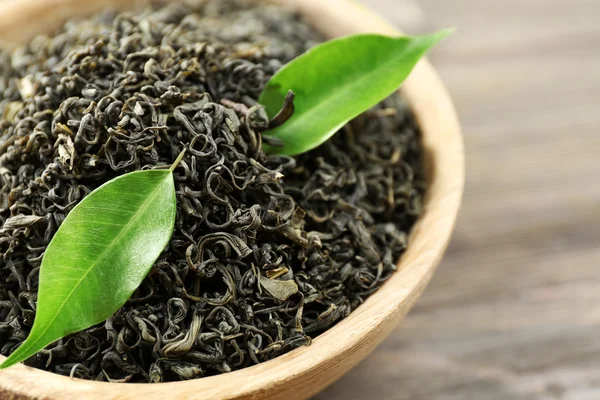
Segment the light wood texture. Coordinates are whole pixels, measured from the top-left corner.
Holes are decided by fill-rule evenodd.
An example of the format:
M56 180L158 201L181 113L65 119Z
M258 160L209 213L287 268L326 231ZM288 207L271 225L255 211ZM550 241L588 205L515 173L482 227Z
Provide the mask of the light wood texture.
M74 380L20 365L0 372L0 394L17 393L25 397L106 399L141 398L145 399L182 398L215 399L302 399L311 396L341 376L373 350L407 313L428 282L445 249L452 230L462 194L464 170L462 142L453 106L436 74L427 62L421 62L402 89L413 108L422 128L430 179L430 186L423 215L414 230L409 247L399 265L399 271L374 295L348 318L316 339L311 346L300 349L263 364L225 375L205 378L194 381L159 384L113 384ZM106 4L125 5L115 0L100 2L73 0L11 0L0 4L0 34L5 44L21 40L40 30L48 29L70 15L90 13ZM369 31L395 34L392 27L356 3L346 0L280 0L280 2L296 7L310 18L318 29L331 36Z
M359 366L314 399L319 400L393 399L440 400L600 400L600 0L512 0L492 1L470 0L414 0L411 7L418 7L425 17L420 27L409 30L412 34L456 25L458 31L431 55L457 106L466 141L467 179L465 194L453 241L430 285L403 323ZM404 6L409 0L361 0L395 22L402 23Z

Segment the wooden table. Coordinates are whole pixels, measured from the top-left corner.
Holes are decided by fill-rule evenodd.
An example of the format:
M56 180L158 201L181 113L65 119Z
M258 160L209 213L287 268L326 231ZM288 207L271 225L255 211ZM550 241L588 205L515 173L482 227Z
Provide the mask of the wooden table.
M438 68L456 102L465 135L467 162L467 182L464 202L452 244L435 277L410 315L373 355L315 399L481 399L600 399L600 0L507 0L497 1L465 0L362 0L411 33L424 32L455 25L459 31L439 47L430 58Z

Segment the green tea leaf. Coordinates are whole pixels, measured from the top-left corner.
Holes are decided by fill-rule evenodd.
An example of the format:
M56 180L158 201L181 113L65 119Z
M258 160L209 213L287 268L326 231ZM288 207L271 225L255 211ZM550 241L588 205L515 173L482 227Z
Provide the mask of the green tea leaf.
M31 331L27 339L0 367L5 368L28 358L54 341L67 335L87 328L106 320L126 302L142 281L170 239L174 226L176 211L176 199L172 170L147 170L134 172L118 177L101 186L86 197L70 212L48 246L43 258L40 273L36 317Z
M298 292L299 289L296 283L292 280L286 280L270 279L259 274L259 282L262 287L269 295L282 301L286 300L292 295Z
M419 60L430 48L450 33L448 29L428 36L412 37L394 37L372 34L355 35L333 40L320 45L288 63L270 79L259 98L259 102L265 106L268 116L273 119L281 109L289 90L295 93L294 114L284 123L264 134L280 139L283 143L283 147L264 145L265 152L293 155L305 152L316 147L324 142L349 121L387 97L397 89L406 78Z

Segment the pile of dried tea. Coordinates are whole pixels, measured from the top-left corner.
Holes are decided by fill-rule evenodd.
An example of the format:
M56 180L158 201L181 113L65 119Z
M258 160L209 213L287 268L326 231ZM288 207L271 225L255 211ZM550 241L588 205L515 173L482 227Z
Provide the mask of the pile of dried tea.
M133 298L106 322L60 340L27 361L29 365L65 375L114 382L155 382L180 380L226 372L263 362L304 344L345 317L394 272L395 262L406 246L407 233L419 215L425 182L421 165L418 126L397 94L349 123L321 147L297 157L266 155L261 148L268 119L256 100L267 80L285 63L320 41L312 28L293 13L274 6L246 6L242 2L212 0L194 9L178 5L139 13L106 13L93 19L69 22L53 36L40 36L13 52L0 52L0 256L0 354L10 355L27 336L35 316L39 269L45 249L70 210L95 188L123 173L171 164L183 148L188 150L176 171L177 219L172 239Z

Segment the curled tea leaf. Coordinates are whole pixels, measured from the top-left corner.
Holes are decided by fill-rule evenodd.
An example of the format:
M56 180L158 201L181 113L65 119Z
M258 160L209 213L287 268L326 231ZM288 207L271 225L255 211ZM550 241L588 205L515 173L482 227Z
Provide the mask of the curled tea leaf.
M163 352L166 357L173 358L181 356L188 352L192 347L198 336L202 323L202 317L194 313L190 328L186 333L184 337L180 340L169 343L164 347Z
M186 380L197 378L204 375L203 369L193 363L176 360L171 360L159 359L150 367L149 378L150 382L157 383L164 381L164 377L165 371L170 371L178 375L181 379Z
M268 278L273 279L277 278L288 273L289 269L286 267L280 267L278 268L266 271L266 274Z
M17 114L24 106L25 105L21 102L17 101L13 101L6 104L2 118L8 121L13 122Z

